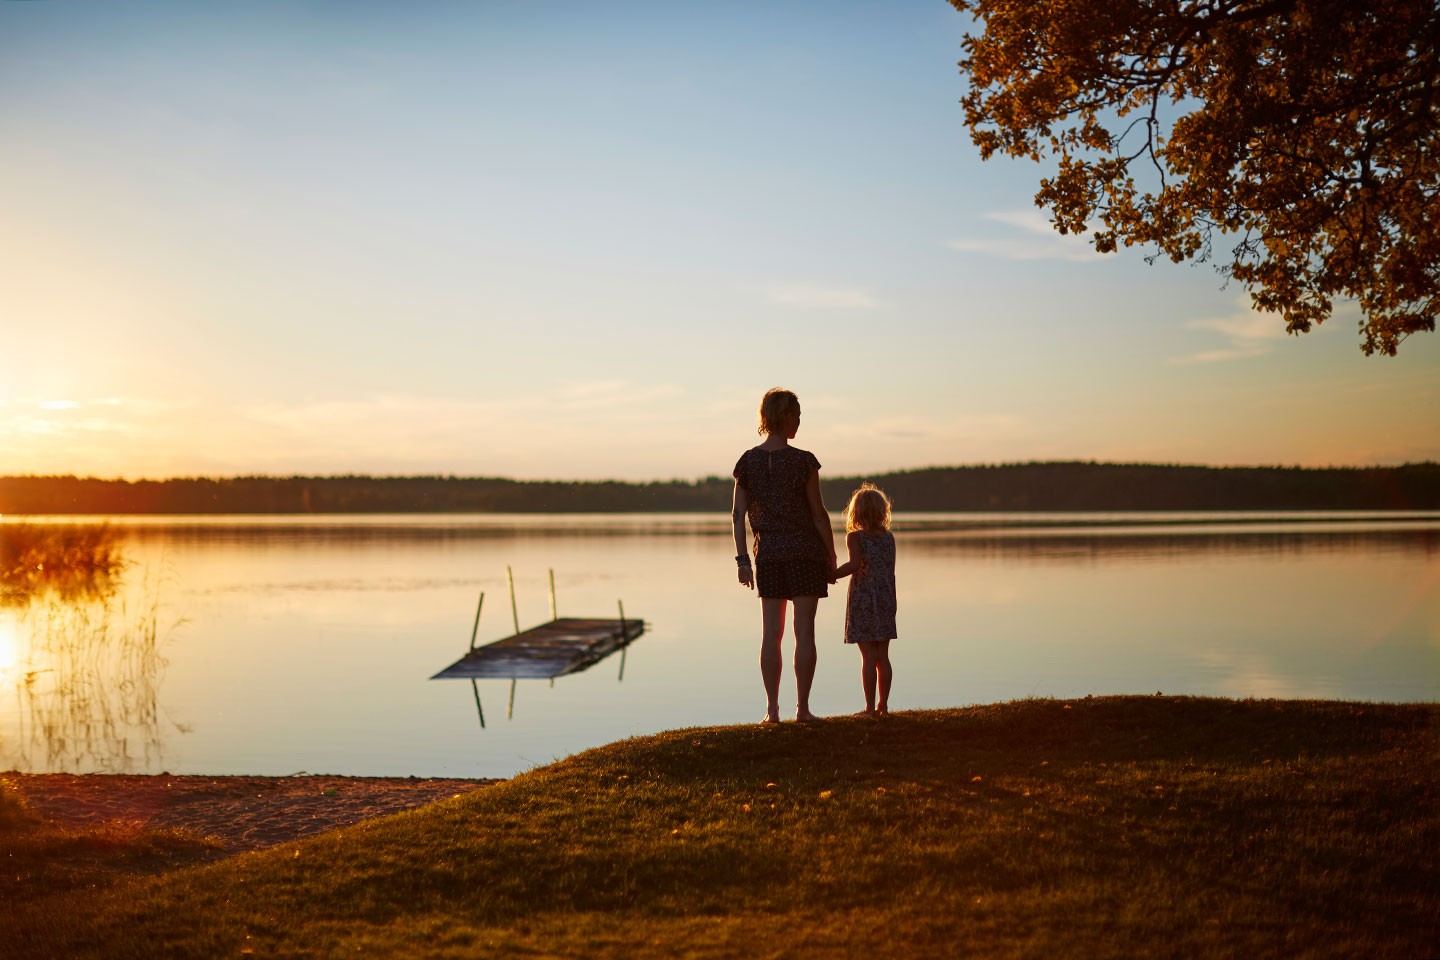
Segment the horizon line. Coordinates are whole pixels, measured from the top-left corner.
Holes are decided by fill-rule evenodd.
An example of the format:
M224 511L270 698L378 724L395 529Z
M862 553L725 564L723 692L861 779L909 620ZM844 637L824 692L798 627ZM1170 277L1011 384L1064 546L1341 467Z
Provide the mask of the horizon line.
M448 473L301 473L288 474L260 473L170 475L163 478L30 473L0 475L0 482L15 480L70 480L92 482L137 484L205 481L220 482L240 480L431 480L458 481L485 480L525 483L647 485L654 484L695 484L731 478L721 473L689 478L677 477L628 480L611 477L577 478L553 477L521 478L512 476ZM865 473L837 472L830 475L833 479L860 479L911 474L932 471L1057 466L1130 467L1155 467L1176 469L1344 471L1387 470L1440 466L1440 460L1406 461L1402 463L1357 465L1310 465L1271 463L1214 464L1171 461L1142 461L1075 459L1048 459L1041 460L977 462L888 469Z

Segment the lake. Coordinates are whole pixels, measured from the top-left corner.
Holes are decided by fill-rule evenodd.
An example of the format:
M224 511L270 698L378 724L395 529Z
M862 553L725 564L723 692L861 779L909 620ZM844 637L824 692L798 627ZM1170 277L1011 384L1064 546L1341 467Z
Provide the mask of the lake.
M505 777L604 742L673 728L755 721L764 711L758 669L759 602L736 582L728 517L709 515L351 515L314 517L5 518L5 523L109 523L127 564L108 592L45 591L0 604L0 771ZM899 638L892 644L894 709L958 706L1019 698L1162 693L1234 697L1433 701L1440 695L1440 514L968 514L896 516ZM630 647L577 674L547 680L429 680L468 649L480 592L485 592L477 642L489 642L549 619L551 569L559 616L614 617L618 601L648 628ZM820 658L811 706L820 714L850 713L862 706L856 651L843 647L844 581L821 604L817 627ZM793 678L787 677L781 700L793 710ZM512 616L506 566L513 570L516 601Z

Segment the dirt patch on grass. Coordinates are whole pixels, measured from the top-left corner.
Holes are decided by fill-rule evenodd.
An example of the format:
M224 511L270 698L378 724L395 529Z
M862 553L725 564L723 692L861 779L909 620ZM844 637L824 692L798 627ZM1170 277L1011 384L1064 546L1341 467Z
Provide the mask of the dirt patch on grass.
M150 829L175 829L218 840L228 853L254 850L431 803L497 782L492 780L313 776L273 777L251 776L220 776L20 774L0 774L0 782L15 792L35 815L59 825L78 827L115 823Z

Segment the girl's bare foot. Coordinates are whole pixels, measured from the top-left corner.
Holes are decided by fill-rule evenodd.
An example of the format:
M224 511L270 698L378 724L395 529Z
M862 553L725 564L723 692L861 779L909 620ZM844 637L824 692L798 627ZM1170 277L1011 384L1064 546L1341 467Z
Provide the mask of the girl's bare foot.
M888 716L889 714L888 706L883 705L876 708L875 714L878 716Z
M807 709L797 710L796 719L799 722L808 722L818 719L814 714Z
M856 712L853 716L862 717L872 717L876 715L876 712L870 708L866 708Z
M767 713L765 717L759 722L760 725L777 724L781 723L778 713Z

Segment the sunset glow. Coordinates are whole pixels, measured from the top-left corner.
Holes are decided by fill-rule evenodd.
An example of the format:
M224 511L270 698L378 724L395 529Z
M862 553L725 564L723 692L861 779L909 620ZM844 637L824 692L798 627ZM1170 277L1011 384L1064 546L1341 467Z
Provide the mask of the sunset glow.
M11 145L1 211L0 471L132 477L359 472L644 479L724 474L753 435L754 405L768 386L796 389L808 413L800 439L830 471L863 472L941 464L1057 459L1322 465L1381 464L1440 459L1440 340L1413 336L1396 359L1362 357L1350 305L1314 333L1295 339L1208 268L1145 263L1139 249L1099 257L1079 238L1058 236L1030 201L1044 167L978 157L964 128L956 61L967 22L942 2L878 4L395 5L0 3L0 119Z

